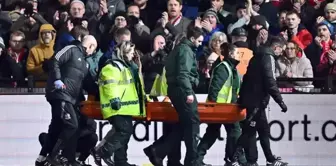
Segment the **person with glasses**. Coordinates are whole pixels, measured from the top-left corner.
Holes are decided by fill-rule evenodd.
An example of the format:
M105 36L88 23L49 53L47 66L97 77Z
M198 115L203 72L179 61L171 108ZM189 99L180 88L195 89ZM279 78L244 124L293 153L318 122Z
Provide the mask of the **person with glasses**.
M5 66L2 66L5 71L3 71L3 76L8 79L15 79L11 82L7 82L13 87L22 86L20 85L25 85L25 81L24 81L27 76L26 69L26 64L28 55L28 51L25 46L25 40L26 38L23 32L19 31L16 31L11 33L9 42L9 46L5 51L4 49L3 55L1 55L3 59L3 65Z
M277 62L275 73L276 77L292 78L313 78L313 69L310 61L306 56L304 52L295 41L291 41L286 44L286 46L285 53L277 59L276 64ZM309 91L312 87L313 89L312 81L299 81L295 82L283 82L280 86L283 88L294 88L298 90ZM327 53L333 53L333 51L331 51ZM306 87L304 88L298 88L300 87Z
M113 128L107 133L101 146L97 146L94 153L100 157L108 166L135 166L127 162L127 155L128 143L133 133L133 129L132 116L145 116L145 101L146 99L143 87L142 74L141 75L142 68L140 60L138 56L136 56L135 49L135 45L128 41L124 41L116 49L117 54L106 62L99 75L98 81L99 87L100 101L102 114L104 119L109 121L109 123L113 125ZM114 155L114 161L111 160L112 155Z
M241 121L242 134L239 138L234 156L229 157L234 158L242 152L242 147L244 150L247 162L246 166L257 166L258 154L256 143L257 143L256 136L257 131L261 142L260 143L264 152L267 162L267 166L286 166L289 164L281 161L281 159L274 156L270 147L270 127L268 123L265 110L269 103L270 98L271 96L280 107L283 113L287 112L287 107L283 100L278 88L275 77L275 63L274 56L280 55L283 53L284 43L282 39L278 37L271 38L270 45L262 45L254 54L249 63L246 74L243 77L241 88L239 94L238 103L242 108L246 108L247 112L247 116L245 120Z

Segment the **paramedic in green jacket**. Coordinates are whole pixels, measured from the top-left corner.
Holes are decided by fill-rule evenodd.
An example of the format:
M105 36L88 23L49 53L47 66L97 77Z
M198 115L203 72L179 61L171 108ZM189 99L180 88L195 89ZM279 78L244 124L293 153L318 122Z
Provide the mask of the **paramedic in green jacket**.
M145 116L145 95L143 89L141 75L141 64L138 59L136 65L134 62L134 45L130 42L123 42L118 48L118 54L107 62L100 72L98 81L99 87L100 101L103 118L109 121L113 126L114 130L111 129L107 135L110 135L106 138L103 138L107 141L100 147L96 147L96 151L95 154L101 157L108 166L131 166L127 161L127 145L133 132L132 116ZM114 162L110 159L114 153ZM113 131L113 134L109 133Z
M193 26L188 26L187 37L180 42L172 51L165 60L166 77L168 88L167 92L170 100L178 114L179 120L179 124L169 133L162 135L162 141L156 142L155 146L151 146L145 150L144 150L151 163L156 166L163 166L163 160L183 138L186 146L186 155L184 163L184 166L201 166L197 151L197 145L199 141L199 128L200 122L197 104L197 100L193 89L198 85L199 77L197 72L196 51L198 47L202 44L204 38L202 32L202 30Z
M208 102L225 103L236 103L240 86L240 78L237 71L236 67L239 63L238 58L237 48L233 45L228 43L223 43L221 46L221 53L224 57L224 60L215 66L214 66L210 83L209 88L207 100ZM237 159L233 158L229 158L228 156L233 156L234 152L234 148L238 138L241 134L241 130L238 122L231 124L224 124L225 129L227 133L227 138L226 142L225 155L226 166L238 166L239 164ZM198 146L198 152L201 160L203 160L207 150L209 150L216 140L220 135L220 129L223 124L208 124L206 132L202 138L200 143ZM207 165L211 164L202 164Z

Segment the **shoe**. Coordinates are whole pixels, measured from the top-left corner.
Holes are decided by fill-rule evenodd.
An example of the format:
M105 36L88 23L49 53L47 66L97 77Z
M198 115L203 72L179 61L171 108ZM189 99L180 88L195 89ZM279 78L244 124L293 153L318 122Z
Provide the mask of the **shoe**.
M271 163L267 162L266 166L288 166L288 163L281 161L277 159L276 161L275 159L275 161Z
M163 159L159 158L156 154L156 153L155 149L151 146L148 147L144 149L143 150L145 154L149 159L151 163L155 166L163 166Z
M201 164L203 166L213 166L211 164L207 164L202 161Z
M235 162L226 162L224 166L243 166L237 161L233 161Z
M259 166L256 162L254 163L248 163L250 162L246 163L246 165L244 166Z
M175 163L167 162L167 166L185 166L183 164L179 163Z
M92 166L92 165L84 163L86 162L84 161L75 161L77 162L81 165L79 166Z
M96 149L92 149L90 152L91 155L93 156L95 164L98 166L102 166L102 160L100 156L98 155L97 154L95 150Z
M116 166L137 166L139 165L127 163L125 164L115 163Z
M53 166L71 166L71 164L69 163L67 158L63 156L59 155L57 155L53 158L52 159L49 155L47 158L47 163L48 163Z
M114 161L112 161L111 156L107 155L106 154L107 150L103 147L102 147L97 150L96 151L96 155L98 155L107 165L108 166L115 166Z
M49 164L47 160L43 160L45 161L35 161L35 166L52 166L50 163Z
M76 162L71 163L71 166L84 166L78 161L74 161Z

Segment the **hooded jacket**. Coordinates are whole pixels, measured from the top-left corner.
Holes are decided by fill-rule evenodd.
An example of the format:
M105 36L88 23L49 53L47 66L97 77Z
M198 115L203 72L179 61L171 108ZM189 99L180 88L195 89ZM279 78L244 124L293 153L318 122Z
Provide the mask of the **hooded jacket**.
M39 43L30 50L27 61L27 67L26 65L27 71L28 73L33 75L36 76L40 76L43 74L45 74L42 68L42 64L46 59L50 59L54 53L53 47L54 47L56 35L56 31L52 25L50 24L43 24L40 29L39 34ZM50 42L46 44L43 40L42 37L42 32L44 32L45 31L52 31L52 38Z
M275 70L275 63L274 58L275 54L273 50L269 47L261 46L257 51L251 59L248 66L246 74L243 77L241 88L239 95L238 103L242 105L242 107L247 108L262 108L260 109L266 108L269 102L271 95L276 103L281 103L283 100L276 83L274 72Z

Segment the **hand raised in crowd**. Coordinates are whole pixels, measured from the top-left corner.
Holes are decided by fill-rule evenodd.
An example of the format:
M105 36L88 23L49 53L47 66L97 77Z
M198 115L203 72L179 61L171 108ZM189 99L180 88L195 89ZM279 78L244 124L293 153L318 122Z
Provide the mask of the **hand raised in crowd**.
M287 42L288 40L288 31L286 30L280 33L280 34Z
M217 13L220 9L220 6L216 6L216 4L212 2L211 5L213 10L214 9Z
M140 59L140 55L138 51L136 50L135 49L134 55L134 59L133 60L136 65L137 63L137 65L139 69L139 73L143 72L142 71L142 64Z
M333 50L329 50L328 53L328 54L329 61L332 65L336 59L336 52Z
M60 18L60 15L58 10L54 13L53 20L54 24L57 24Z
M108 13L107 3L106 0L100 0L100 2L99 15L102 16L107 13Z
M293 4L293 8L297 13L301 13L301 6L300 2L297 2Z
M195 19L195 27L202 28L201 19L202 18L198 17Z
M169 21L168 17L168 13L167 12L163 12L162 15L161 20L161 24L164 29L166 25Z
M264 29L261 29L259 32L258 36L257 37L257 43L261 44L265 44L267 42L268 36L268 31Z
M325 20L326 19L322 16L318 16L320 17L317 17L316 22L316 24L320 24L321 22Z
M323 47L321 41L322 43L322 38L318 36L316 36L314 40L316 45L320 47L321 49Z
M201 21L201 25L203 29L204 29L208 32L211 32L212 30L212 26L210 22L206 20L202 20L204 21Z
M74 26L72 22L70 21L72 20L68 20L67 23L67 28L69 32L74 28Z

